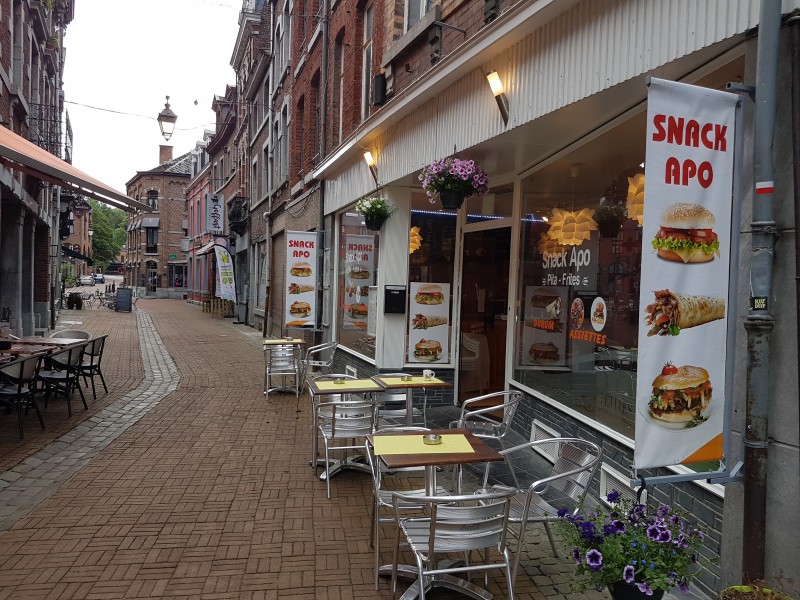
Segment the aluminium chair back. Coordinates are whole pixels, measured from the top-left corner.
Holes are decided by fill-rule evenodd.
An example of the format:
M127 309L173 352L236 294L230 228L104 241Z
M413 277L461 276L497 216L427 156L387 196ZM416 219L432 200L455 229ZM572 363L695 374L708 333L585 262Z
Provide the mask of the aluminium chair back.
M301 375L303 382L313 373L317 371L323 374L330 371L338 344L338 342L328 342L309 347L306 351L304 359L301 361L302 369Z
M462 405L461 415L458 421L451 423L451 427L468 428L477 437L501 440L509 431L518 407L523 398L523 394L518 391L507 390L488 394L466 400ZM494 416L502 409L502 417L499 421ZM494 404L495 399L502 399L502 404ZM484 406L488 402L492 403L492 406Z
M393 388L377 393L376 398L378 405L378 414L380 425L388 427L395 423L399 426L407 424L407 395L411 391L401 388ZM422 410L412 409L412 420L422 426L426 426L426 412L424 404ZM410 375L407 373L386 373L380 375L383 377L403 377Z
M296 397L299 397L300 387L301 387L300 378L301 367L296 346L289 344L279 344L265 347L265 381L264 383L265 393L269 391L270 387L270 382L272 377L280 377L284 379L288 376L293 378L294 385L290 386L295 389Z

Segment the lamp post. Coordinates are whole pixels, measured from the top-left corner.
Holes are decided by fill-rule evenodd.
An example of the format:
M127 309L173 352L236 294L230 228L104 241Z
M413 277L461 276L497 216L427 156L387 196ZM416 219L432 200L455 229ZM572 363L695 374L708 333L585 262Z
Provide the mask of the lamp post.
M166 96L165 108L158 114L157 120L162 134L166 141L169 141L174 131L177 119L177 115L171 110L169 102L169 96Z

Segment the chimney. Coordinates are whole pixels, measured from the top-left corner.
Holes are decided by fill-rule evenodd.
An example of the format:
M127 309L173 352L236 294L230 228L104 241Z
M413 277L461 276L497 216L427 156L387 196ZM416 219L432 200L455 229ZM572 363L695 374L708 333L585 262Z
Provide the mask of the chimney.
M163 164L173 159L173 147L168 145L160 145L159 148L160 149L159 156L159 164Z

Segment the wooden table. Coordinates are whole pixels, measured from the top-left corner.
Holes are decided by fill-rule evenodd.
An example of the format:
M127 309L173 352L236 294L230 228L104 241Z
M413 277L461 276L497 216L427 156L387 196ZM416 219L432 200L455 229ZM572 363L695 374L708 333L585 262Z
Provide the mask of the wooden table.
M376 375L371 378L386 390L397 389L406 389L406 425L410 426L413 425L413 389L439 389L452 388L452 385L438 378L427 378L420 376L411 376L409 380L403 380L399 377L395 376L390 376Z
M436 467L440 465L457 465L469 463L503 461L504 457L482 440L476 437L466 429L439 429L428 432L444 436L460 435L464 437L473 451L440 452L436 446L421 446L422 451L418 453L400 454L392 452L379 454L379 459L389 470L421 466L425 468L426 494L430 496L436 495ZM425 593L436 587L445 587L480 600L489 600L493 597L489 592L463 579L449 575L434 575L425 580ZM375 449L375 439L387 436L401 436L414 439L414 444L426 434L402 432L386 432L368 436L367 441ZM410 565L397 565L398 576L408 579L417 579L417 567ZM402 596L400 600L413 600L419 596L419 582L414 582ZM384 576L391 575L391 565L382 565L378 572Z

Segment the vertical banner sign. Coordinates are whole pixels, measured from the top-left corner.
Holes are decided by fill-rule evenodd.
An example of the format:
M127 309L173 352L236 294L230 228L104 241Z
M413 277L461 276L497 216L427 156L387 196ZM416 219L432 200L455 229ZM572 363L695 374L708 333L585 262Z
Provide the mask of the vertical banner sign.
M316 308L317 232L305 232L287 231L286 273L285 316L284 322L286 328L316 328Z
M645 171L646 175L640 297L636 421L634 461L636 469L722 459L723 417L725 410L726 363L729 271L731 231L736 95L670 81L650 79Z
M431 283L411 282L409 291L410 297L408 348L408 363L445 363L449 361L449 345L450 329L449 325L450 303L450 285L446 283Z
M219 234L223 233L224 221L224 196L220 194L205 193L205 228L206 232Z
M216 257L218 278L217 296L224 300L228 300L236 302L236 293L233 264L231 256L228 250L220 245L215 245L214 248Z
M374 279L374 257L375 243L374 236L368 235L345 235L345 260L344 264L346 281L345 295L342 309L344 313L342 323L343 329L354 329L368 331L368 325L370 318L375 319L377 315L370 315L369 291Z

